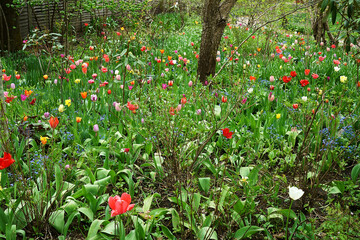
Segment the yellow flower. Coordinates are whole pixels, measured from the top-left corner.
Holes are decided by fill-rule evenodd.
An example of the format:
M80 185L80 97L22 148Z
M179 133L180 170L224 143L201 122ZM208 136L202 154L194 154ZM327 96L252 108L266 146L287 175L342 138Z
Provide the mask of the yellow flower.
M228 49L225 47L224 50L225 51Z
M243 69L246 69L246 64L243 64Z
M80 83L81 80L79 79L75 79L75 81L73 81L77 84Z
M61 104L58 109L58 110L60 113L64 112L65 108L66 107L62 104Z
M260 65L258 63L257 67L260 68Z
M71 99L67 99L66 101L65 99L65 106L66 104L69 108L71 104Z
M49 137L44 137L40 136L40 140L44 146L47 142L48 138Z
M280 69L282 69L282 66L280 66Z
M322 95L322 89L321 91L320 89L318 94L321 95Z
M343 84L344 83L347 81L347 77L345 76L340 76L340 80Z
M124 27L121 27L121 30L124 31Z
M80 117L76 117L76 122L79 123L81 122L82 118Z
M276 114L276 118L279 119L280 119L281 115L282 114Z

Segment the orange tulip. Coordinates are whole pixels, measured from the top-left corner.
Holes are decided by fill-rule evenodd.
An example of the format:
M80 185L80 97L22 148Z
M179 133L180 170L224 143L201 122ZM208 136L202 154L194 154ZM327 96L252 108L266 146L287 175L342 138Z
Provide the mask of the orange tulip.
M82 92L80 93L83 99L87 98L87 92Z

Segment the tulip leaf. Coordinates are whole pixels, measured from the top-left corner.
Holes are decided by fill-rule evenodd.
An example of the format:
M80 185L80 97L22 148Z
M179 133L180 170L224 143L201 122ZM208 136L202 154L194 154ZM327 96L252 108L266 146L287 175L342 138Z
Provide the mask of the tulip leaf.
M64 217L65 211L63 210L58 210L54 212L52 212L50 217L49 220L50 223L58 232L63 233L64 229L65 222Z
M93 217L94 215L90 208L86 207L82 207L77 210L82 213L89 218L90 221L93 221Z
M199 184L202 190L207 194L210 188L210 178L208 177L204 178L199 178Z
M258 232L264 231L264 228L262 228L255 226L246 226L244 227L243 227L237 231L236 232L234 238L236 239L240 239L248 237Z
M143 212L145 213L150 210L150 209L152 202L153 198L156 197L160 197L161 195L157 193L156 193L152 195L147 197L147 198L144 199Z
M58 165L55 165L55 175L56 191L59 192L63 189L61 189L63 184L62 183L63 178L62 175L60 168Z
M355 165L352 170L351 173L351 178L353 182L356 182L360 175L360 163L356 165Z
M98 231L99 230L101 225L104 221L104 220L95 219L90 226L88 233L87 238L88 239L92 238L96 236Z
M161 226L162 231L169 240L176 240L176 238L166 226L162 225Z
M209 227L204 227L202 228L201 228L197 235L199 237L197 238L201 240L208 239L212 239L216 240L218 239L217 234L215 230ZM211 233L211 236L208 235Z

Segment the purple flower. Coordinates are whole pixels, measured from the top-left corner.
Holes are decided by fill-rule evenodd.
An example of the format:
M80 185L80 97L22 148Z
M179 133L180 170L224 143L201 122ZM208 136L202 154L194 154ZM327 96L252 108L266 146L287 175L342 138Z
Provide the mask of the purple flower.
M64 58L66 56L64 54L60 54L61 58Z
M15 84L13 83L11 83L10 87L13 89L15 89Z
M245 104L247 100L247 98L245 98L242 100L242 104Z
M167 84L162 84L162 88L165 89L167 88Z
M200 115L201 113L201 109L198 109L196 112L197 115Z
M128 86L129 90L132 90L133 86Z
M93 127L93 131L96 132L100 131L99 130L99 128L98 124L95 124Z
M49 112L45 112L44 115L45 118L49 118L50 114Z

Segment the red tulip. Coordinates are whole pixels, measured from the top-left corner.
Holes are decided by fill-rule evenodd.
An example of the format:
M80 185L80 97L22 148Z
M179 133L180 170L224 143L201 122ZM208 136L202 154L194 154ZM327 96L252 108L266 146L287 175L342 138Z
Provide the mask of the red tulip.
M231 131L227 128L223 128L225 129L222 129L223 132L223 136L227 138L227 139L231 139L233 134L233 132L229 132Z
M131 150L129 148L125 148L124 151L126 153L127 153Z
M222 96L222 97L221 99L223 103L226 103L227 101L227 97Z
M291 71L290 75L292 76L290 77L296 77L297 75L296 71Z
M124 193L120 196L122 197L117 196L113 197L110 196L108 200L109 205L112 210L111 213L111 217L118 216L116 215L122 214L128 211L132 210L135 205L134 204L130 204L131 202L131 197L129 194L125 193Z
M274 88L274 85L270 85L270 90L274 90L275 86Z
M300 83L302 87L304 87L309 84L309 81L305 79L304 80L300 80Z
M298 109L298 104L293 104L293 108L296 109Z
M59 123L59 121L57 117L51 117L49 121L51 128L55 129Z
M310 69L305 69L305 74L306 76L310 74Z
M283 75L283 79L282 77L284 83L287 83L291 81L292 77L284 76Z
M13 160L10 153L8 153L4 152L4 157L2 158L0 158L0 170L2 170L8 167L14 163L15 162L14 158Z
M36 98L35 98L28 104L33 105L34 105L36 101Z
M108 95L112 94L111 93L111 90L110 89L107 91Z

